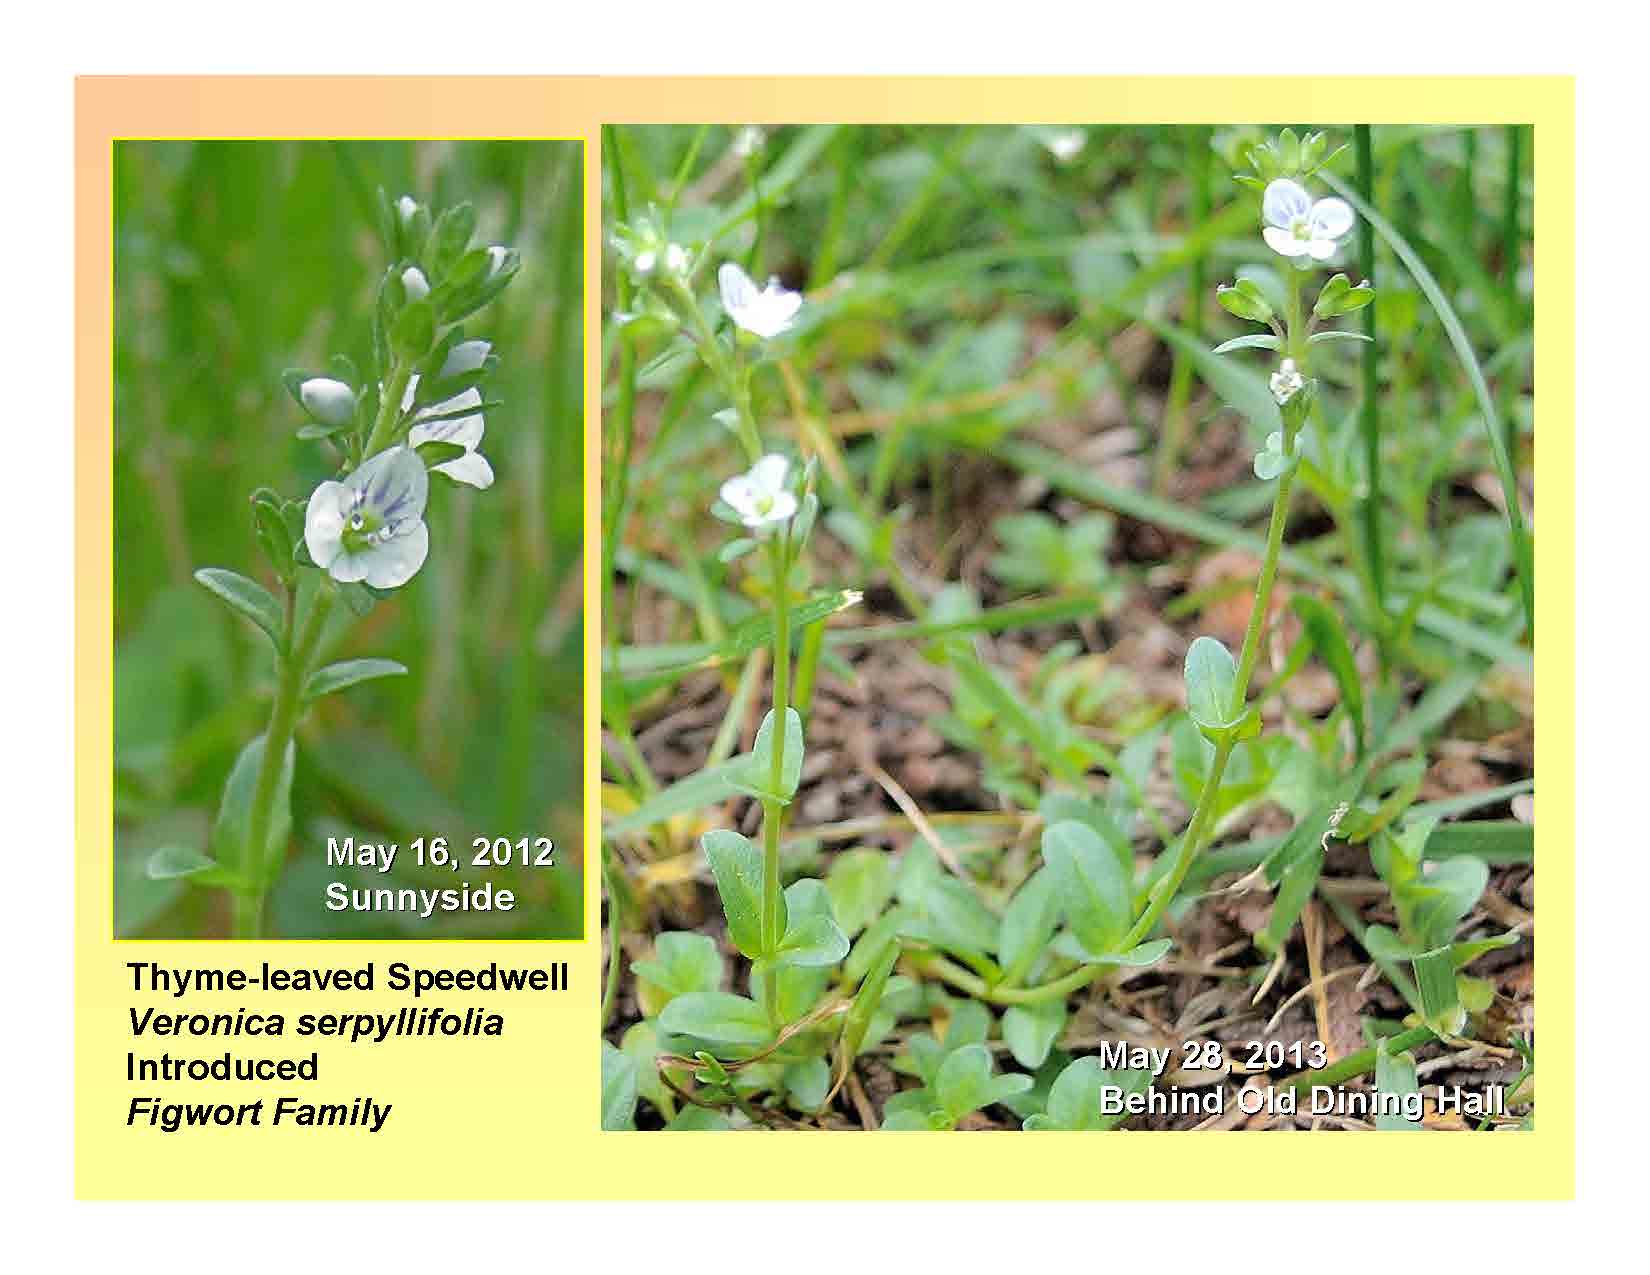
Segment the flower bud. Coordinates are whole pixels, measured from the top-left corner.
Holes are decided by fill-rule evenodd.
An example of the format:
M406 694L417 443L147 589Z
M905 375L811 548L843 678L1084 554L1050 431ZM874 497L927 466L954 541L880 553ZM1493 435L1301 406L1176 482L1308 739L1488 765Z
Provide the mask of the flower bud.
M408 301L420 300L429 295L430 289L428 281L422 270L414 266L403 271L401 279Z
M315 377L303 381L298 389L301 403L316 419L329 426L343 426L353 418L356 402L354 391L344 382L331 378Z
M449 351L439 372L439 377L443 379L478 370L483 364L491 350L490 341L476 339L462 342L456 345Z

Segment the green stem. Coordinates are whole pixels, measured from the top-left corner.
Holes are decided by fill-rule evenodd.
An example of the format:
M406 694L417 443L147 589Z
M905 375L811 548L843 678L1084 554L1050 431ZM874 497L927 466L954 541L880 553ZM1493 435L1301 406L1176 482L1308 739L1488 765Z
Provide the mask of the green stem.
M1246 703L1248 687L1259 655L1261 639L1269 610L1272 590L1275 581L1296 467L1292 465L1279 477L1268 530L1266 549L1255 597L1239 659L1233 691L1233 712L1240 714ZM1292 453L1298 426L1291 426L1290 419L1294 414L1285 412L1285 454Z
M247 850L253 883L251 891L236 896L233 921L235 938L257 938L262 936L264 904L272 865L264 862L279 778L302 706L302 690L336 595L329 582L322 584L317 591L303 626L282 657L276 694L264 739L264 745L248 818Z
M1284 1091L1299 1091L1314 1085L1333 1086L1371 1071L1377 1065L1377 1048L1371 1047L1356 1052L1325 1068L1302 1073L1283 1082L1278 1088ZM1397 1034L1387 1039L1386 1044L1389 1052L1396 1053L1437 1040L1436 1034L1426 1027L1416 1027Z
M363 452L363 460L376 454L387 446L395 433L400 414L400 406L412 374L412 368L402 364L398 358L392 363L380 401L378 415Z
M772 759L769 788L776 793L782 790L790 677L789 620L785 594L789 545L788 536L775 536L770 543L775 614L772 690ZM763 885L761 923L764 949L769 953L775 952L783 938L778 920L781 902L780 855L783 809L777 797L763 800Z

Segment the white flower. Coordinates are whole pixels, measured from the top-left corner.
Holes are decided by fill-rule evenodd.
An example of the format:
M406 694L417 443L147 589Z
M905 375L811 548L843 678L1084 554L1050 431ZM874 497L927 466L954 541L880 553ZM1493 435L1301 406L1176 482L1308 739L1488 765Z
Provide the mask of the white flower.
M422 461L407 447L395 447L372 457L341 481L324 482L313 491L306 511L305 542L312 559L338 582L363 582L375 588L390 589L406 583L422 566L428 554L428 530L423 520L429 481Z
M352 419L356 404L355 393L349 385L333 378L315 377L304 380L299 387L299 397L304 407L319 420L328 426L343 426Z
M1269 385L1273 396L1279 406L1286 404L1304 386L1304 379L1297 369L1293 360L1286 358L1282 362L1278 371L1273 372L1269 379Z
M1263 217L1268 224L1263 230L1263 238L1273 250L1286 257L1310 256L1316 260L1326 260L1335 254L1338 241L1350 231L1355 221L1353 210L1344 200L1332 197L1314 202L1304 188L1292 180L1279 178L1268 184L1263 195Z
M731 148L734 155L742 160L748 158L762 148L767 137L763 129L755 125L747 125L736 131Z
M479 390L473 386L444 401L426 406L416 415L408 435L408 446L415 448L429 442L443 442L463 446L466 454L432 467L457 481L484 491L494 483L494 472L485 457L477 450L484 435L485 421L479 409L482 401ZM480 365L490 347L486 341L464 342L449 353L440 373L444 378ZM410 378L402 404L403 412L411 409L420 377L414 373ZM480 355L470 367L463 366L474 354L473 349L460 356L460 351L473 346L481 347ZM430 419L474 408L473 412L441 420Z
M1087 136L1085 130L1074 128L1057 132L1043 137L1043 144L1058 163L1066 164L1072 161L1086 146Z
M499 272L504 266L509 256L509 250L502 246L494 245L487 249L489 262L488 269L489 277Z
M409 223L416 215L419 209L419 205L411 196L403 195L396 202L397 212L403 223Z
M633 265L635 271L638 275L645 276L651 273L657 263L657 254L652 250L645 250L636 256Z
M759 530L784 522L796 513L798 505L795 495L784 486L789 463L783 455L769 454L757 461L748 473L726 480L720 490L721 499L737 513L746 527Z
M417 267L413 266L406 269L402 272L401 279L408 301L416 301L428 296L431 288L424 273Z
M753 282L743 269L733 262L723 263L718 273L722 305L737 326L764 339L771 339L789 330L803 301L802 294L784 288L777 278L772 278L764 289L758 292Z
M680 275L687 273L690 263L690 257L687 251L680 245L676 243L669 243L665 249L664 258L665 269L670 273Z

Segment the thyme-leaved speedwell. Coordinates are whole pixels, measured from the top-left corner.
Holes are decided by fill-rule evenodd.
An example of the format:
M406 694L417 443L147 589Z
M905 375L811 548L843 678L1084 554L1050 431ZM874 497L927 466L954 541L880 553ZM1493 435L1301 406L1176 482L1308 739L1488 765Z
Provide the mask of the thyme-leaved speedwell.
M758 154L695 168L713 128L608 131L615 280L614 472L603 589L616 604L605 661L612 786L603 805L611 955L603 1021L627 1024L603 1044L604 1124L675 1129L778 1126L950 1129L1017 1118L1028 1129L1108 1129L1154 1079L1113 1034L1173 1032L1181 1049L1220 1052L1220 1036L1190 1008L1177 1020L1140 1007L1206 1003L1185 988L1300 1007L1285 954L1298 930L1315 963L1328 907L1414 1012L1401 1022L1365 1020L1367 1038L1392 1041L1339 1074L1400 1086L1408 1047L1485 1027L1486 984L1456 971L1510 936L1451 938L1483 909L1484 868L1443 866L1414 804L1438 718L1408 697L1437 675L1423 554L1395 548L1403 587L1382 593L1353 512L1378 483L1346 448L1348 354L1375 348L1334 321L1372 305L1372 254L1354 250L1354 197L1325 173L1326 137L1241 133L1247 193L1219 201L1204 169L1227 141L1188 133L1190 156L1189 201L1117 182L1119 211L1153 227L1189 215L1131 270L1111 226L1095 224L1070 257L989 181L993 156L1042 173L1048 193L1139 162L1126 147L1025 154L1039 133L920 129L889 143L850 128L783 131ZM1125 435L1076 436L1099 383L1151 451L1113 340L1156 335L1174 358L1161 429L1201 416L1194 376L1253 429L1238 471L1222 468L1229 422L1210 416L1196 446L1157 452L1194 508L1130 481ZM1140 524L1238 549L1254 560L1207 587L1174 556L1142 570ZM1361 921L1324 863L1367 844L1399 910L1396 931ZM1195 298L1213 261L1239 262L1220 307L1261 327L1211 351L1200 306L1164 304L1169 281L1183 270ZM1156 640L1196 612L1207 618L1182 639L1178 695L1142 687L1133 642L1145 615ZM1229 918L1202 901L1224 875L1256 922L1247 939L1210 958L1208 938ZM832 571L889 621L825 626L834 596L813 583ZM773 959L804 906L821 965ZM722 716L699 766L681 766L709 691ZM686 524L720 486L714 513L734 529L702 542ZM1237 842L1258 809L1290 820L1288 834ZM770 257L807 282L807 299L750 268ZM1333 707L1302 711L1306 670L1330 680ZM1296 505L1334 531L1287 544ZM810 723L814 667L830 671L828 715ZM1067 327L1031 341L1066 305L1068 282L1083 305ZM1019 491L981 490L1005 463L1027 477ZM901 737L915 718L940 741L938 753ZM791 775L806 733L810 748L805 800ZM627 645L621 618L628 610L654 635ZM954 236L988 229L993 247L961 250ZM1391 649L1372 678L1361 637ZM768 698L753 752L734 755ZM1056 624L1066 631L1017 642L1011 632ZM686 877L716 884L710 914ZM1232 601L1240 644L1216 618ZM629 476L639 517L624 535ZM989 528L1001 552L970 542Z
M500 245L473 246L477 214L464 202L436 214L409 195L392 200L379 193L379 228L389 261L378 285L372 319L372 365L364 375L341 354L324 371L290 370L282 379L305 418L296 435L326 449L338 468L303 498L260 487L251 497L253 531L273 581L273 590L240 572L218 566L199 569L195 580L266 634L273 648L275 691L266 728L243 748L229 773L207 846L166 846L149 857L147 874L229 892L236 938L260 937L265 929L266 898L283 868L291 829L290 801L297 725L315 699L371 679L406 673L404 665L386 659L360 658L326 664L323 655L349 617L357 618L418 575L433 547L425 517L432 476L483 490L493 484L493 469L479 450L491 402L483 390L497 362L487 339L468 337L462 325L498 297L520 270L517 254Z

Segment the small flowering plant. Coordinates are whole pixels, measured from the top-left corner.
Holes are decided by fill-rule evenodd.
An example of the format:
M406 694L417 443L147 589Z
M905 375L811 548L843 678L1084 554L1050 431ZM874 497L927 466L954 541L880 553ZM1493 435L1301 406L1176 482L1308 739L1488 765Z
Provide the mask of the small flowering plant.
M879 947L849 981L832 981L851 946L822 881L807 877L783 884L779 846L788 808L799 787L805 746L803 713L797 707L805 674L793 665L793 629L859 601L852 589L797 603L793 586L820 508L814 461L800 467L765 441L751 402L752 351L763 358L798 322L805 299L775 279L759 289L739 263L722 262L716 276L722 323L701 300L692 276L704 258L645 218L616 232L622 262L642 294L640 304L686 339L730 405L716 416L733 434L744 461L718 484L709 511L737 532L718 555L727 564L749 556L769 613L761 623L771 650L770 708L762 719L751 752L725 763L731 788L758 801L762 815L759 841L724 827L705 832L700 845L717 887L731 943L750 963L749 996L722 991L722 961L713 941L689 931L660 934L653 958L633 966L651 1015L637 1030L647 1086L662 1110L684 1103L696 1120L715 1122L734 1109L754 1123L773 1123L777 1104L807 1115L820 1109L846 1080L850 1063L871 1038L892 1026L880 1009L900 949L896 939ZM603 1054L608 1076L631 1072L613 1067L614 1052Z
M429 557L432 541L426 519L433 477L480 490L493 485L494 471L479 450L490 402L482 391L497 363L488 340L466 336L463 324L499 296L520 270L516 254L501 246L473 246L477 215L467 203L436 214L410 195L391 200L379 193L380 232L390 260L377 289L372 328L374 367L365 377L342 355L324 371L291 370L282 377L304 420L296 435L324 447L336 465L336 474L299 499L262 487L251 496L255 536L273 578L274 590L235 570L210 566L194 573L200 584L262 631L272 643L276 688L267 728L244 748L231 770L207 848L169 847L156 851L147 864L149 876L227 890L232 898L235 937L261 936L267 894L281 871L291 827L290 798L297 722L315 699L364 681L407 672L395 661L366 658L325 664L323 655L340 628L334 617L358 616L415 579Z

